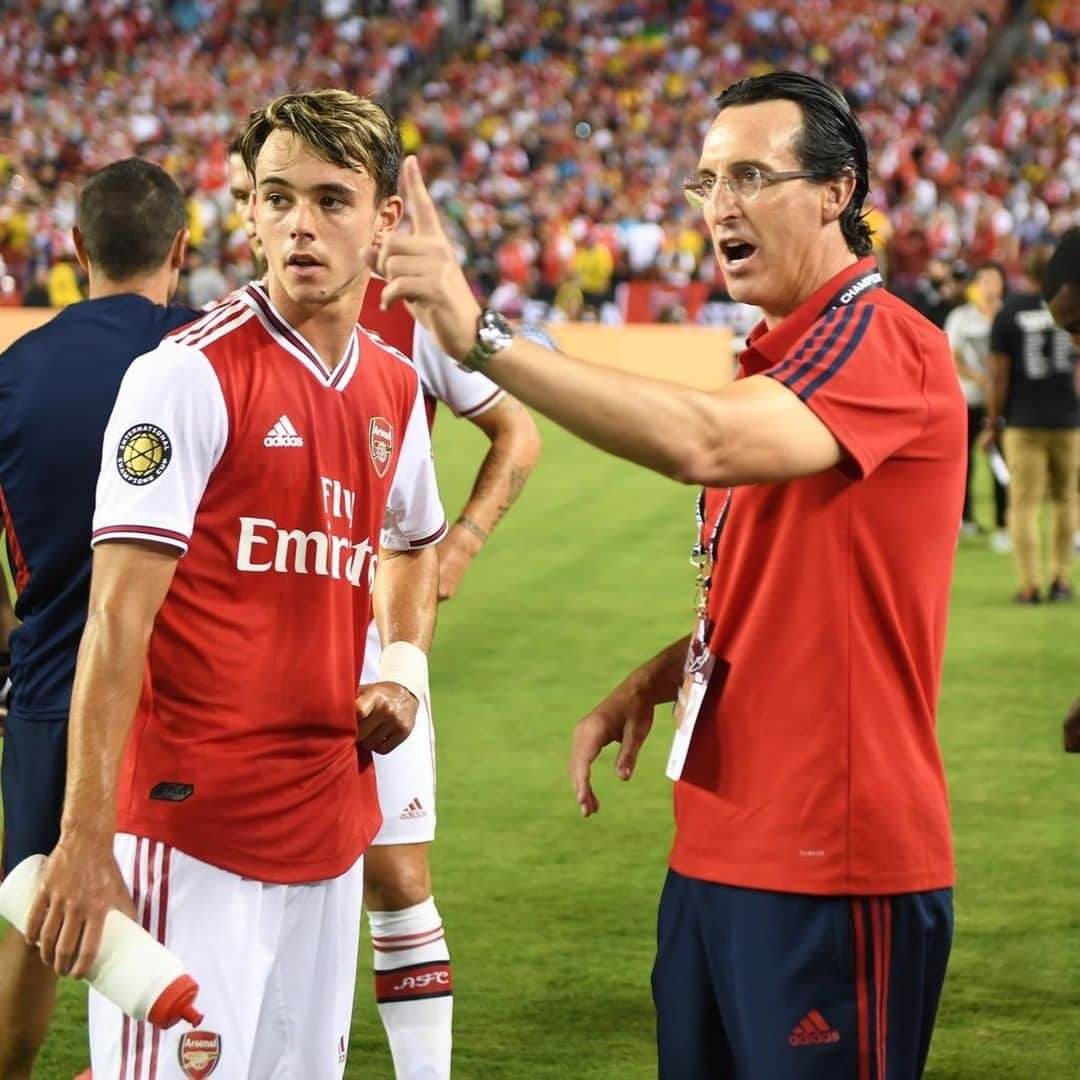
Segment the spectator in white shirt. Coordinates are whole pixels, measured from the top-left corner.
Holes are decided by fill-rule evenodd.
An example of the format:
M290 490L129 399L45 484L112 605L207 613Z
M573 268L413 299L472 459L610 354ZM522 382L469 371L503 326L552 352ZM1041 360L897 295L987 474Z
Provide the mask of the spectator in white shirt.
M944 329L949 338L968 409L968 467L962 523L962 532L973 535L982 531L975 517L972 493L973 482L973 449L986 417L987 360L991 328L994 318L1001 307L1006 287L1005 270L997 263L986 263L977 270L970 288L968 301L951 311L945 320ZM994 494L995 520L991 544L994 550L1004 553L1011 549L1006 525L1006 489L991 470Z

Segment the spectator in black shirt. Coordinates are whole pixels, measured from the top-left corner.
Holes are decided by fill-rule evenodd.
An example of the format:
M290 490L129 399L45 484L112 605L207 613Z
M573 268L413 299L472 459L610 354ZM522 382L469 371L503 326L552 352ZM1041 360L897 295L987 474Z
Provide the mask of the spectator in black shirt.
M990 381L984 442L988 444L1000 426L1004 426L1003 444L1011 473L1009 519L1020 589L1015 599L1022 603L1038 603L1042 597L1041 557L1038 518L1040 506L1048 492L1050 501L1050 576L1047 598L1056 601L1072 599L1071 571L1073 534L1077 519L1080 464L1080 407L1076 384L1077 355L1068 333L1057 326L1042 293L1034 289L1019 293L1005 302L991 330ZM1044 252L1037 252L1028 265L1031 284L1041 286L1047 266Z

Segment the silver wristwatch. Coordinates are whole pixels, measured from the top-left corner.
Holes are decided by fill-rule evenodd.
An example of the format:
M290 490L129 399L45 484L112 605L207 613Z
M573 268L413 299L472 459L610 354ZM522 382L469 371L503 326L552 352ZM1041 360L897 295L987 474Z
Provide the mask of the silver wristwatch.
M469 352L459 362L460 366L468 370L479 370L497 353L508 347L514 339L514 330L508 320L501 314L490 309L483 309L478 321L477 340Z

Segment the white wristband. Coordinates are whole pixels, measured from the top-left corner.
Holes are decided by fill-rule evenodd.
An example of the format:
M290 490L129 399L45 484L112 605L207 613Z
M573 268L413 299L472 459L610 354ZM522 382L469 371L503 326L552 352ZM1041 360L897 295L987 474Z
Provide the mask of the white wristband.
M385 646L382 653L377 681L386 681L398 683L410 692L420 701L424 700L428 693L428 659L423 650L408 641L395 641Z

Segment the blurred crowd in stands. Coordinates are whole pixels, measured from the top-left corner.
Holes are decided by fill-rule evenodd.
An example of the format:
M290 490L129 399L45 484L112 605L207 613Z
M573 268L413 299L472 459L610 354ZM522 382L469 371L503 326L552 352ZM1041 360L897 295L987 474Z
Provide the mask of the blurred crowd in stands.
M226 177L226 148L252 108L296 86L336 85L383 99L435 52L446 14L439 0L387 0L359 5L345 0L22 0L17 4L0 6L0 247L6 291L28 289L32 302L47 293L54 305L71 301L77 287L70 237L77 185L83 176L112 161L135 154L161 163L188 194L192 242L203 257L237 280L250 270L243 232L233 218Z
M195 275L228 289L251 274L246 238L228 196L224 150L251 107L290 87L334 84L376 95L400 116L406 150L417 152L478 288L509 314L533 318L624 320L630 307L650 318L744 325L751 315L726 302L700 216L683 201L681 180L693 170L718 90L744 75L786 66L822 75L842 88L857 109L871 141L874 173L870 213L878 251L893 286L943 318L971 268L991 259L1018 273L1024 251L1080 220L1080 20L1076 5L1048 0L1025 22L1020 55L984 109L963 121L947 150L942 138L998 38L1017 12L1007 0L772 0L757 6L725 0L517 0L474 6L489 11L450 52L442 36L448 21L438 0L306 0L141 0L28 0L0 15L0 291L38 303L61 304L79 296L69 239L78 180L107 161L136 153L163 163L188 193Z

